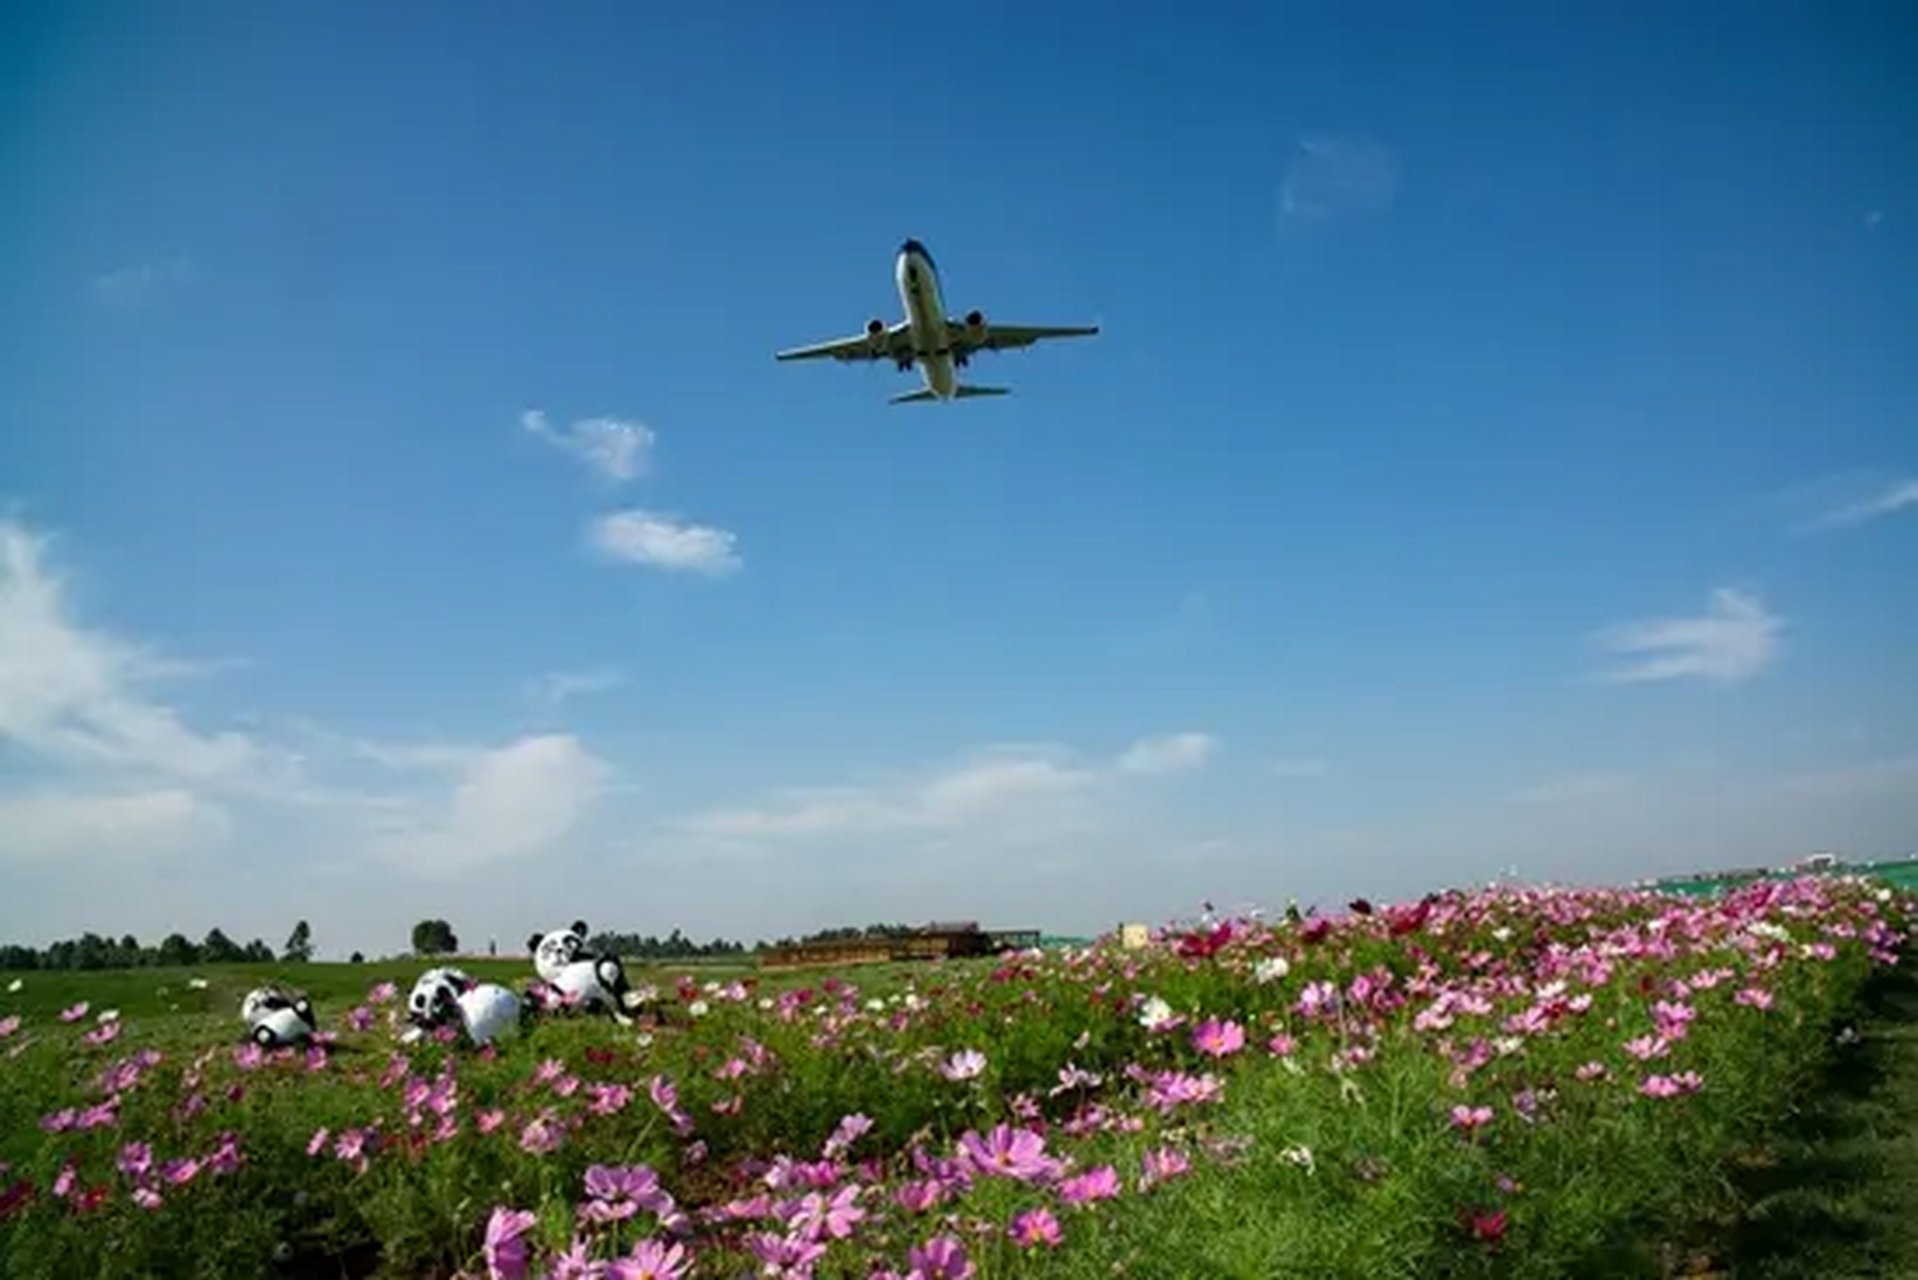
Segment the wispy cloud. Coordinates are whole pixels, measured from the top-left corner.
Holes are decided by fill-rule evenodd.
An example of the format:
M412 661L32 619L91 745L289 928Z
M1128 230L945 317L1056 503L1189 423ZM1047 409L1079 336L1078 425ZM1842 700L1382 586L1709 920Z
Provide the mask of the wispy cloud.
M193 265L185 255L176 255L165 259L128 266L98 275L92 281L94 295L110 306L123 307L138 305L166 289L187 283L193 277Z
M757 806L711 810L689 816L676 824L684 832L733 842L893 833L952 834L990 829L997 835L1035 836L1094 825L1111 798L1100 793L1119 784L1122 775L1184 772L1201 766L1216 750L1216 740L1206 733L1185 733L1138 741L1109 764L1083 760L1057 745L1003 745L984 748L946 766L849 786L788 789Z
M1874 209L1867 212L1864 216L1864 222L1867 230L1875 231L1884 218L1884 212L1878 209Z
M1816 532L1855 527L1918 505L1918 478L1907 477L1879 483L1869 492L1833 507L1800 527L1802 532Z
M1202 767L1218 750L1217 738L1205 733L1187 732L1142 740L1130 748L1118 761L1119 770L1130 773L1158 774L1184 771Z
M1753 678L1779 654L1784 620L1769 612L1757 596L1726 587L1713 591L1707 612L1702 616L1652 619L1618 624L1599 633L1598 642L1616 653L1649 655L1641 661L1608 671L1603 678L1613 682L1632 683L1695 678L1717 683L1736 683Z
M174 710L152 696L152 688L163 676L191 669L101 631L80 626L72 619L64 582L49 563L50 539L16 522L0 522L0 740L16 743L37 757L71 766L109 768L144 777L180 780L256 796L290 798L301 789L300 763L292 754L274 750L238 731L204 733L188 726Z
M591 522L588 539L597 550L614 559L673 572L684 572L713 577L725 576L742 568L744 562L736 550L736 535L724 529L687 522L674 515L634 509L605 514Z
M222 838L241 813L266 806L297 807L302 824L322 826L362 852L422 873L534 853L567 835L599 791L610 770L570 734L528 736L499 746L439 742L412 746L366 742L313 725L293 734L203 729L159 696L163 677L197 669L75 619L65 580L50 561L51 538L16 522L0 521L0 746L14 748L39 779L30 791L0 784L0 856L36 862L80 853L136 856ZM326 779L352 776L355 766L377 770L377 784L334 785Z
M1389 208L1396 196L1400 181L1400 163L1390 147L1360 138L1314 137L1299 141L1300 152L1287 167L1281 187L1281 210L1288 220L1317 221L1348 214L1375 212Z
M637 478L649 471L656 435L650 428L638 422L607 417L597 417L576 421L563 431L554 429L540 409L522 413L521 424L525 430L573 457L605 479L617 484Z
M0 864L80 858L147 858L199 849L225 841L234 825L229 810L181 786L125 792L47 788L11 794L0 793Z
M611 768L570 735L552 734L523 738L504 747L472 753L457 765L457 780L448 797L436 804L420 804L380 822L373 844L374 852L410 871L438 878L546 850L574 831L610 778Z
M549 705L557 705L572 697L606 692L621 686L626 680L625 674L615 667L598 667L580 670L550 672L531 682L526 693L535 701Z

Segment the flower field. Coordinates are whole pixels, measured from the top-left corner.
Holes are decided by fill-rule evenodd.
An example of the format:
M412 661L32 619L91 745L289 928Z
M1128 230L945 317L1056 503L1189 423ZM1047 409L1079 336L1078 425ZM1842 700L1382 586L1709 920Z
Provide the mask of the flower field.
M91 1007L20 1013L0 1001L0 1264L8 1276L850 1277L854 1280L956 1280L960 1277L1538 1276L1659 1274L1659 1250L1735 1206L1725 1175L1811 1088L1875 967L1897 962L1909 901L1861 878L1821 877L1755 885L1709 901L1611 891L1497 890L1276 922L1209 920L1160 931L1147 949L1093 948L831 976L666 978L658 1023L640 1030L588 1017L552 1017L494 1050L443 1040L401 1045L398 989L382 980L355 1001L323 1001L320 1043L271 1053L243 1043L234 1012L215 1023Z

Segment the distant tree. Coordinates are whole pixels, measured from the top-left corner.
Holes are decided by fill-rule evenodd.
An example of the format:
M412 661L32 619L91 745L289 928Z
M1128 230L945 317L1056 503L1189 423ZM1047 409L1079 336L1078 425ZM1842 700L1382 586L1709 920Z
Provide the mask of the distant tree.
M274 959L274 954L271 949L262 939L257 938L252 940L242 949L241 958L245 961L251 963L271 963Z
M419 955L453 954L458 948L457 937L449 923L442 919L428 919L417 922L412 931L412 950Z
M199 948L180 933L169 934L161 943L158 952L159 963L164 966L175 967L190 967L199 961Z
M284 948L283 959L290 962L303 963L311 960L313 949L310 926L306 920L301 919L296 924Z
M364 963L364 957L362 952L356 950L351 953L349 959L349 963L356 964Z
M201 961L210 964L225 964L239 962L245 958L243 950L229 938L219 928L215 927L209 931L201 945Z

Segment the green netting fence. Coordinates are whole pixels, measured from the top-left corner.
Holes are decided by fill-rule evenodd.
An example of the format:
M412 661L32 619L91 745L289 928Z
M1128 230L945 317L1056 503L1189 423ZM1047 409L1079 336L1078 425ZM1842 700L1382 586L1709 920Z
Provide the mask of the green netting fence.
M1809 874L1860 874L1883 880L1901 889L1918 893L1918 858L1875 863L1841 863L1818 869L1779 869L1670 879L1657 882L1651 887L1659 891L1690 896L1710 896L1764 879L1793 879Z

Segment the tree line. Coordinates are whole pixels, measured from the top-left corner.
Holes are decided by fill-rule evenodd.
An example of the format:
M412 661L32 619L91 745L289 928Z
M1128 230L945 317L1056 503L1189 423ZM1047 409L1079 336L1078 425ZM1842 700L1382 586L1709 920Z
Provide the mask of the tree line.
M278 955L258 937L242 946L216 926L198 943L177 932L168 935L156 946L145 946L129 933L116 940L90 932L40 948L16 944L0 944L0 971L41 970L94 970L154 967L187 967L204 964L295 962L309 961L313 951L311 928L304 919L297 924Z
M116 940L91 932L41 948L17 944L0 944L0 971L126 969L239 963L308 962L314 954L313 933L307 921L300 920L278 953L257 938L241 946L216 927L196 942L175 931L155 946L142 945L131 933ZM598 931L587 942L591 949L637 960L742 958L775 947L911 935L917 929L905 924L874 923L863 926L841 926L752 945L717 937L703 943L688 938L676 927L664 938L630 932ZM422 956L449 955L459 952L458 936L449 921L435 918L418 921L410 932L411 953ZM349 957L352 963L364 962L358 950Z

